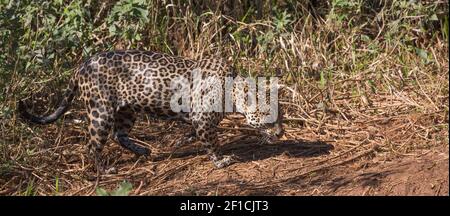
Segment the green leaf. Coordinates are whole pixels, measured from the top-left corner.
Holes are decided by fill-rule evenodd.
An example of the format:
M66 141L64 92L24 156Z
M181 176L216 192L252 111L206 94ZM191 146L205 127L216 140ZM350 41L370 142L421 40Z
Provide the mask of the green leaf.
M34 191L34 180L32 180L28 183L25 193L24 191L24 196L32 196L36 193L32 191Z
M109 196L110 195L105 189L101 188L96 188L96 194L99 196Z
M442 25L441 29L444 39L448 40L448 36L449 26L448 18L446 15L444 18L444 21Z
M419 48L415 48L416 54L422 58L423 59L427 61L428 59L428 52L424 50Z
M115 35L116 35L117 31L116 26L113 24L109 26L109 30L110 34Z
M430 20L434 21L438 21L439 20L436 14L432 14L434 15L431 15Z
M320 78L319 85L321 89L324 89L327 82L326 78L325 77L324 71L320 71Z
M112 196L127 196L130 192L132 189L132 184L126 181L122 182L117 190L111 193Z
M370 37L364 34L362 34L361 37L362 41L366 42L370 42L371 41Z
M138 10L140 14L140 19L144 21L145 23L149 21L148 16L149 13L148 10L141 8L136 8L137 12Z
M136 34L134 39L137 41L140 41L141 39L141 34L137 33L139 34Z
M55 184L55 194L58 194L59 192L59 179L60 178L56 177Z

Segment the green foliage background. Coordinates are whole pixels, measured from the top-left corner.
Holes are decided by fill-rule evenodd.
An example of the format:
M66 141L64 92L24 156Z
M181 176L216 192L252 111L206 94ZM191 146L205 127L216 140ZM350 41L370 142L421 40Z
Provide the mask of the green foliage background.
M36 1L32 0L18 1L0 0L0 117L9 119L16 100L34 92L51 92L62 87L76 65L92 54L101 51L117 49L143 49L165 52L197 59L207 55L219 55L232 58L241 72L252 74L271 74L275 67L287 71L286 82L305 82L310 78L319 79L318 84L323 89L330 80L340 80L368 69L368 65L381 56L391 54L399 56L397 60L404 66L400 69L404 74L419 61L423 65L434 63L436 54L446 56L444 47L432 48L438 43L448 44L448 2L438 1L377 1L355 0L312 1L273 1L265 0L251 1L239 0L217 1L201 1L181 0L159 1L130 0L108 1L74 0ZM249 67L244 64L255 64L263 67ZM371 85L376 83L370 76Z
M446 49L448 42L448 2L438 1L368 1L364 0L298 1L243 0L209 1L176 0L158 1L131 0L109 1L74 0L37 1L33 0L17 1L0 0L0 118L11 119L16 100L34 93L53 94L62 88L75 67L90 55L101 51L119 49L143 49L165 52L197 59L207 55L218 55L232 59L241 73L270 75L276 67L285 70L285 82L301 84L315 82L322 90L333 81L346 79L369 69L370 64L387 55L395 55L398 64L386 64L386 69L398 67L405 74L418 64L426 70L437 71L436 55L447 58ZM383 88L382 83L376 83L382 69L365 75L373 89Z

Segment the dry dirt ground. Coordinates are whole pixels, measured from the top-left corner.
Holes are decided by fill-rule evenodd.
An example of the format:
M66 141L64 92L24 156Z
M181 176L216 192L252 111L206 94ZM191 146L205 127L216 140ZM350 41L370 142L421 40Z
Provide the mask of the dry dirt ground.
M370 124L355 131L338 128L335 136L330 128L321 134L299 125L286 126L286 134L282 139L273 143L259 143L255 131L238 129L238 124L242 119L225 119L222 126L220 138L223 151L227 154L233 154L239 158L239 162L223 169L216 169L208 159L197 142L177 146L177 142L187 130L186 126L180 123L148 120L142 121L134 128L132 136L135 141L152 149L152 159L138 158L112 141L105 147L104 156L111 173L102 175L100 179L93 178L90 167L86 160L85 134L84 125L75 122L68 115L64 123L52 126L27 128L31 130L45 130L50 132L32 138L28 146L21 146L28 151L27 161L22 163L12 163L7 169L3 169L0 179L0 194L5 195L20 195L26 193L41 195L94 195L99 187L111 192L125 180L133 185L130 195L449 195L449 161L448 132L440 130L430 135L427 146L405 152L385 141L402 134L411 138L406 127L396 131L402 120L391 120ZM417 121L428 121L429 117L414 116ZM400 137L410 145L419 143Z

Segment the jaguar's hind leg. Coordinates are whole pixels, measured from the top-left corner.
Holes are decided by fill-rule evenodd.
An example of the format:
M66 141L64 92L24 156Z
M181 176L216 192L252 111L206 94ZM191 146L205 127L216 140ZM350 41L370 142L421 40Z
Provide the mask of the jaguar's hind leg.
M123 147L131 151L137 155L143 155L147 156L150 155L150 150L146 148L137 145L129 139L128 134L131 130L133 126L136 119L132 110L126 107L122 107L115 113L114 118L114 139Z
M104 170L103 162L100 156L104 146L108 138L110 130L111 130L112 112L108 110L107 106L101 105L100 103L96 103L92 102L88 108L89 114L88 113L89 125L89 140L88 142L89 154L94 162L97 169L97 173L103 172Z

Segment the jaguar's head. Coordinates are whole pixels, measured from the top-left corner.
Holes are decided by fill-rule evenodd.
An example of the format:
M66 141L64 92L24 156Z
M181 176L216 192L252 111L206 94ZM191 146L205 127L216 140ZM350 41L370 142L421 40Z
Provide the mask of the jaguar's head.
M284 133L284 129L282 123L282 114L280 109L276 110L278 111L272 112L261 112L259 111L244 113L247 123L251 127L256 129L260 129L264 136L264 138L272 141L282 137Z
M283 136L284 132L282 121L282 113L281 108L278 102L278 84L272 85L266 85L266 87L271 87L265 91L261 88L255 89L253 90L254 94L249 93L248 80L246 84L242 82L235 86L235 97L236 107L240 113L242 113L245 117L248 125L262 132L262 138L266 141L273 141ZM260 101L264 101L266 103L260 103ZM256 95L253 98L252 95ZM261 80L258 80L259 83Z

